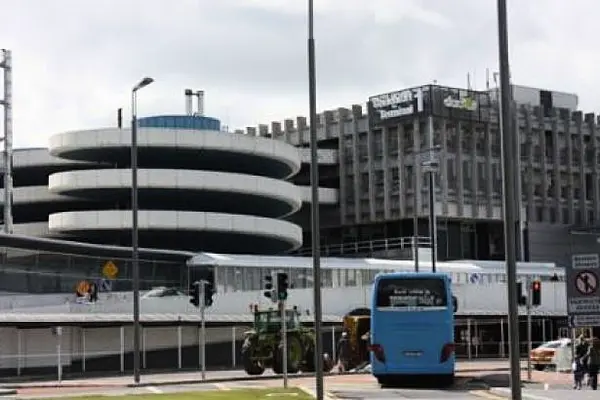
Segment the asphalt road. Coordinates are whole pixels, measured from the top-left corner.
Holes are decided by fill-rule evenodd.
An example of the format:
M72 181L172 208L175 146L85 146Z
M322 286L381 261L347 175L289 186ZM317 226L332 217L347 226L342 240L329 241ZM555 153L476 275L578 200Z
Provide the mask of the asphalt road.
M431 389L375 389L350 388L341 390L330 390L329 392L338 399L351 399L355 400L370 399L378 400L405 399L426 400L433 399L462 400L467 400L482 399L482 397L470 392L462 391L433 390Z
M572 389L549 389L551 390L523 388L522 393L523 400L567 400L571 399L584 400L598 400L600 397L600 392L587 389L579 390L576 391ZM510 389L500 388L491 390L493 394L501 395L503 397L510 398Z

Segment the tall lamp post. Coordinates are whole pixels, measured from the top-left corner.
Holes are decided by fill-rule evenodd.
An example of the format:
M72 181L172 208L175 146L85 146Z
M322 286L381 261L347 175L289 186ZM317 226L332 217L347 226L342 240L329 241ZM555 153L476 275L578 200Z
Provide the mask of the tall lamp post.
M138 151L137 144L137 91L150 84L154 81L151 77L146 77L136 84L132 90L131 107L132 112L131 135L131 168L132 178L131 193L132 225L132 234L131 238L132 244L132 275L133 297L133 327L134 331L133 350L134 356L133 360L134 380L135 384L140 383L140 324L139 283L140 279L139 262L138 235L138 176L137 155Z
M310 139L311 161L310 165L311 179L311 220L313 273L314 307L315 349L315 378L316 400L324 400L323 349L321 326L322 318L321 289L320 233L319 210L319 196L318 189L319 181L317 145L317 127L316 94L315 49L313 24L314 18L313 0L308 0L308 64L309 86Z

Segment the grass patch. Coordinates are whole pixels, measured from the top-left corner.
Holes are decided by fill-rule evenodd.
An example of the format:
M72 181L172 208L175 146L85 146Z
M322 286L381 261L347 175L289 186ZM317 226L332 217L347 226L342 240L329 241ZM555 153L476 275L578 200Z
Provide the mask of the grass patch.
M254 400L313 400L313 398L305 392L297 388L290 388L286 389L280 388L271 388L269 389L243 389L221 390L213 390L190 392L183 392L156 394L135 394L119 396L97 396L69 397L69 400L165 400L169 399L176 400Z

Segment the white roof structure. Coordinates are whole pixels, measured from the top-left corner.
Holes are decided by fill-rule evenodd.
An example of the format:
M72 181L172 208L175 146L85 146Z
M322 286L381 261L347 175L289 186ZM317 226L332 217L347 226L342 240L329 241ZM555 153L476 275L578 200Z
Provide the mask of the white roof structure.
M244 267L257 268L289 268L312 269L313 261L311 257L286 256L242 255L207 253L199 253L191 258L188 262L188 266ZM414 271L414 260L394 260L370 258L351 258L323 257L321 261L321 267L325 269L349 269L374 270ZM505 269L505 262L498 261L458 260L449 262L436 262L438 272L492 273L503 273ZM555 274L560 276L564 274L564 269L558 267L553 263L537 263L518 263L519 272L530 274L550 275ZM423 260L419 264L422 271L431 270L431 262Z

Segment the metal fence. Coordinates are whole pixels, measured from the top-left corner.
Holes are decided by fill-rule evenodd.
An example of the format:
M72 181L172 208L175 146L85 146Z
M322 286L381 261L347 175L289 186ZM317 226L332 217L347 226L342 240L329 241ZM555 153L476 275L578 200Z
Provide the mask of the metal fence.
M127 373L133 369L133 332L130 326L116 327L73 327L20 329L8 327L0 328L0 375L12 377L38 375L69 376L83 376L100 373ZM200 328L196 325L179 325L175 323L168 326L145 326L142 331L141 366L144 371L187 371L200 369ZM508 357L508 327L506 319L483 319L469 318L456 320L455 331L456 352L459 359L471 360ZM250 326L206 327L206 370L242 369L241 348L245 332ZM534 318L532 326L532 347L560 337L562 332L567 332L566 321L556 318ZM323 329L324 352L336 358L336 344L340 337L341 325ZM527 357L526 324L524 320L520 325L521 356Z

